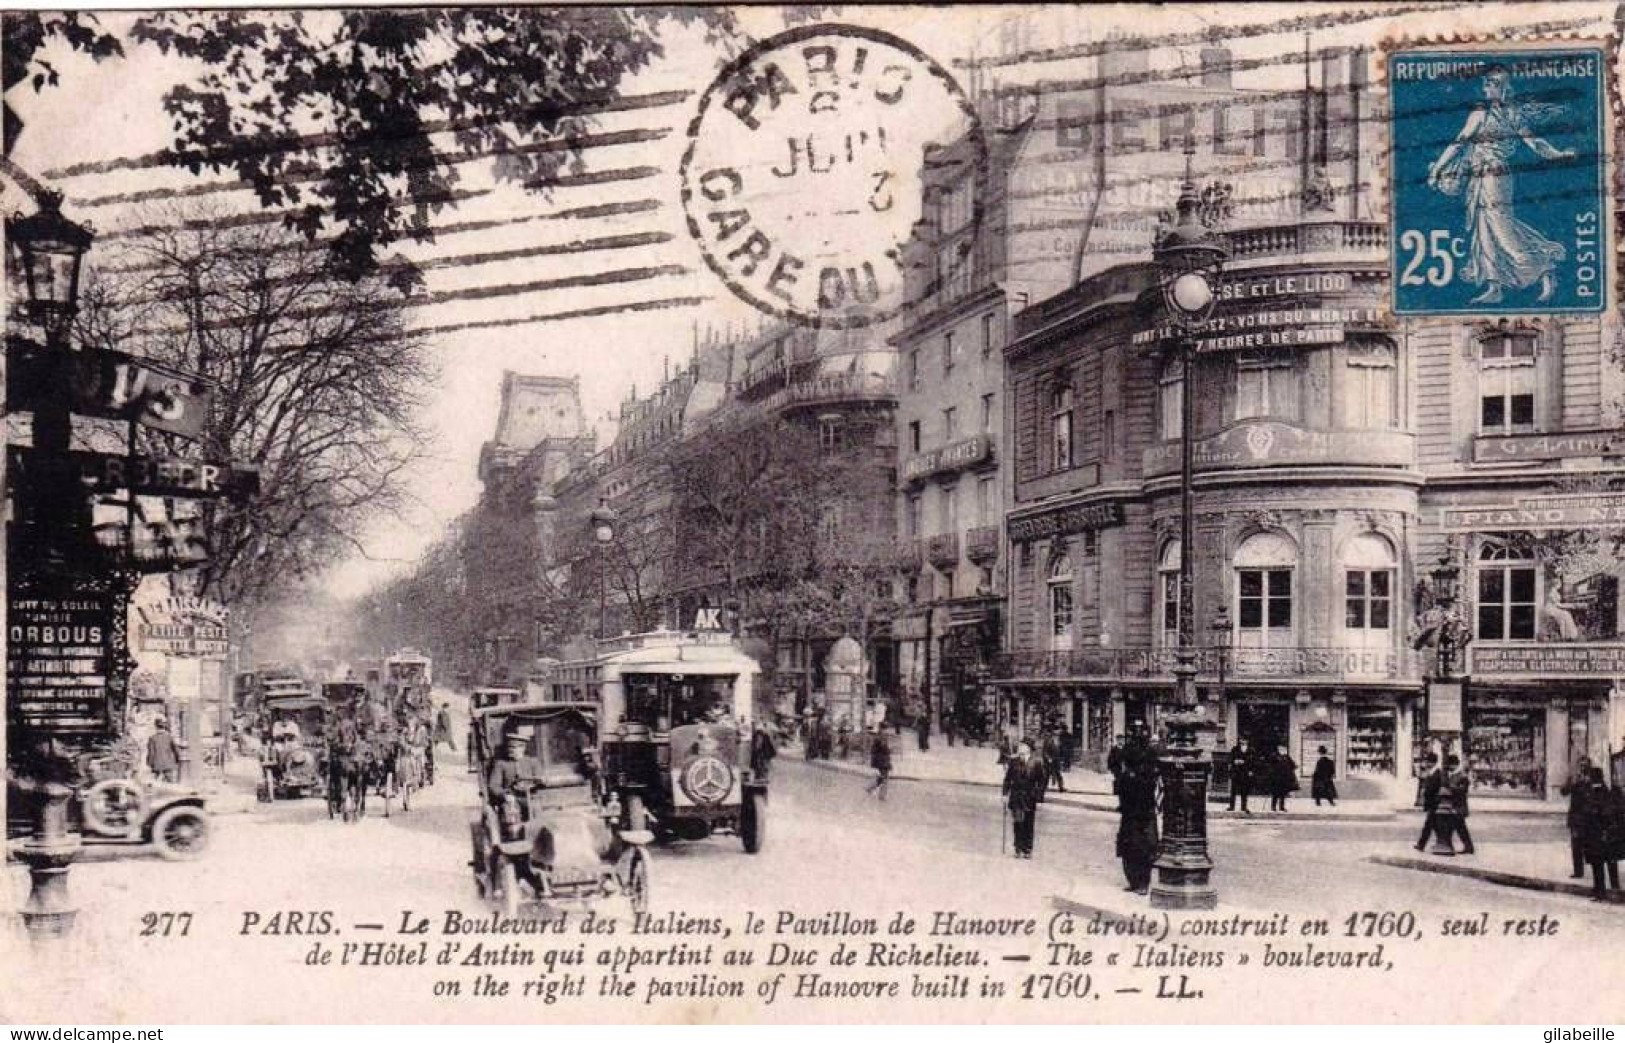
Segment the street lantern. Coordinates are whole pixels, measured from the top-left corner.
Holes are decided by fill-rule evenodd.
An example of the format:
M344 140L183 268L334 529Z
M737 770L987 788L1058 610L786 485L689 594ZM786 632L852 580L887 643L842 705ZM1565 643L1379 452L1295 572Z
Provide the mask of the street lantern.
M7 226L7 238L13 244L26 291L25 313L44 327L48 340L54 345L64 337L76 312L82 259L93 241L93 231L64 217L60 210L62 197L58 192L45 192L39 197L40 209L32 215L15 214Z
M1158 269L1165 312L1174 326L1181 367L1180 569L1175 664L1176 710L1165 718L1168 736L1159 765L1163 788L1163 827L1155 866L1159 877L1149 896L1154 907L1179 909L1214 908L1218 897L1210 882L1212 863L1207 847L1206 804L1210 765L1195 736L1206 722L1196 696L1197 655L1193 618L1194 509L1193 502L1194 433L1193 357L1195 353L1194 333L1211 319L1218 301L1218 274L1229 253L1225 239L1202 219L1203 200L1193 180L1194 144L1188 137L1185 149L1186 168L1172 225L1159 227L1153 245L1153 260Z
M1439 561L1429 573L1432 583L1434 597L1437 604L1447 609L1454 607L1459 595L1460 570L1447 553L1442 555Z
M589 515L589 524L597 552L599 580L599 610L598 639L603 640L607 635L607 553L616 536L617 513L608 505L606 498L601 497L599 504Z

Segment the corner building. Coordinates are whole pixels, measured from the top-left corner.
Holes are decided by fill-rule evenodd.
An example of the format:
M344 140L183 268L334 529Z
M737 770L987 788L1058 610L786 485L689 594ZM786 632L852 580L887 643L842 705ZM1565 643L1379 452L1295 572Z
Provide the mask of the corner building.
M1296 223L1234 231L1215 318L1196 334L1193 549L1179 544L1180 358L1150 263L1119 265L1021 313L1005 360L1014 434L1014 502L1008 516L1011 647L995 670L1004 717L1020 726L1053 714L1081 723L1086 750L1098 758L1131 720L1153 725L1172 702L1181 554L1193 553L1193 618L1202 700L1225 748L1244 735L1256 749L1285 745L1305 776L1326 746L1345 795L1399 797L1410 792L1416 760L1435 737L1465 751L1476 793L1552 798L1580 755L1607 756L1611 676L1621 672L1618 538L1625 496L1607 491L1620 479L1618 332L1589 319L1531 325L1386 319L1386 228L1377 222L1336 217L1307 205ZM1438 596L1431 572L1444 559L1459 571L1459 609L1471 630L1461 711L1426 704L1433 652L1413 648L1419 613Z

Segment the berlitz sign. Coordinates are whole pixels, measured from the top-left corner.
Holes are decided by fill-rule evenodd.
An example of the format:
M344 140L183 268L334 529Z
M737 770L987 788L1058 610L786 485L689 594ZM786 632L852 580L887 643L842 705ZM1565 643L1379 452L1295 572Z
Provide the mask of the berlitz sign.
M1515 461L1614 456L1625 454L1625 437L1619 430L1608 430L1477 437L1474 442L1474 462Z
M933 474L958 470L983 463L991 457L993 449L991 440L985 433L908 458L904 465L904 478L908 481L916 480Z
M1008 523L1009 538L1014 542L1025 542L1046 537L1061 536L1123 524L1123 507L1117 501L1070 506L1036 515L1013 518Z

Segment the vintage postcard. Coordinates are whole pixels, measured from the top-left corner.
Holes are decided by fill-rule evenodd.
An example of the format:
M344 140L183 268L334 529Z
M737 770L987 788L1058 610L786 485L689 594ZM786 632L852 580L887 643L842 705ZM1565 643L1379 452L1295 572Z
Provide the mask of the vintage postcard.
M1620 324L1620 8L1610 2L1035 6L467 6L4 11L4 116L5 868L0 914L0 1018L11 1024L874 1023L1618 1023L1625 906L1625 333Z

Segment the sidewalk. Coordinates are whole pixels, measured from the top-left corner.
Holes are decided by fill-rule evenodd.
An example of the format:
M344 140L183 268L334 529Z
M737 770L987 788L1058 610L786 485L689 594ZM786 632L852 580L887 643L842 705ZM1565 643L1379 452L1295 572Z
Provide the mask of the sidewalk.
M1442 856L1424 852L1407 851L1402 854L1378 854L1367 856L1367 862L1401 869L1469 878L1508 887L1589 898L1593 895L1590 868L1581 879L1572 879L1568 873L1572 867L1567 842L1522 844L1490 843L1477 847L1473 855ZM1608 903L1625 905L1625 892L1611 891L1606 894Z
M933 736L930 750L921 752L912 733L905 732L902 736L888 735L893 753L893 781L929 782L998 788L1002 785L1003 773L993 746L947 746L940 736ZM1370 822L1390 821L1416 810L1410 800L1366 799L1343 799L1336 805L1316 806L1302 789L1289 800L1289 812L1267 812L1268 796L1254 794L1252 815L1210 803L1208 818L1273 824L1285 821L1337 821ZM1095 811L1116 812L1117 804L1109 775L1076 767L1065 773L1065 791L1052 790L1045 795L1046 803ZM1560 815L1566 813L1566 804L1508 798L1474 797L1473 812L1479 815ZM873 772L855 751L849 758L807 762L814 768L866 776ZM800 744L790 743L781 749L781 756L804 759Z

